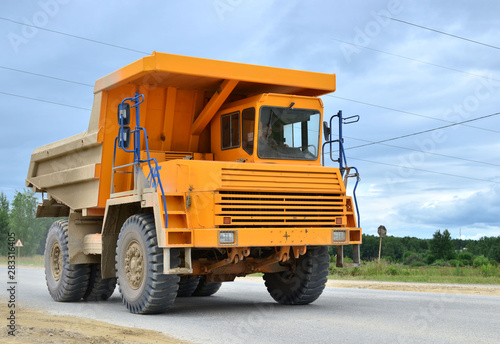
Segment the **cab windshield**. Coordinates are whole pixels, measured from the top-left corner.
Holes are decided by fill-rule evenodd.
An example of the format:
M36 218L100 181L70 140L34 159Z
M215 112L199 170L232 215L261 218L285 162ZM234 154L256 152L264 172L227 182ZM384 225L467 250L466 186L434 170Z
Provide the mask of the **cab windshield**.
M260 108L259 135L257 151L259 158L266 159L314 160L318 159L319 146L320 115L319 110L286 108L282 107L267 107L265 106Z

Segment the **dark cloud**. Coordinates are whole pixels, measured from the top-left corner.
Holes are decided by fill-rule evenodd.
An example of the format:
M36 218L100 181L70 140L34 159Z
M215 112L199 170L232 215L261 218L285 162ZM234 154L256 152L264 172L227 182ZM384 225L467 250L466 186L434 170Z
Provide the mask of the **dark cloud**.
M459 192L450 199L441 199L437 193L435 199L429 199L426 203L418 202L411 202L397 206L397 215L404 221L414 224L421 224L432 225L442 227L458 227L462 226L466 227L479 225L500 226L500 186L494 186L489 189L476 192L466 197L461 196Z

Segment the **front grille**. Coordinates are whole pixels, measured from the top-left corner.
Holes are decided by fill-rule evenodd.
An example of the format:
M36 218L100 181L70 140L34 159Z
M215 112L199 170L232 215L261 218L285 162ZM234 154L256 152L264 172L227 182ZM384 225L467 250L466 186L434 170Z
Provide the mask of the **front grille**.
M315 169L293 170L289 171L285 170L280 170L279 167L253 168L245 166L245 168L238 169L234 168L222 168L221 173L221 190L228 190L280 191L292 193L298 190L314 194L324 192L339 193L343 192L343 185L340 183L341 179L340 174L332 169Z
M219 219L218 223L220 228L235 228L240 227L255 228L316 227L341 227L341 224L337 224L337 219L346 216L346 198L340 194L310 193L257 192L239 191L219 191L216 199L215 210L216 215ZM223 217L231 217L231 224L223 224Z

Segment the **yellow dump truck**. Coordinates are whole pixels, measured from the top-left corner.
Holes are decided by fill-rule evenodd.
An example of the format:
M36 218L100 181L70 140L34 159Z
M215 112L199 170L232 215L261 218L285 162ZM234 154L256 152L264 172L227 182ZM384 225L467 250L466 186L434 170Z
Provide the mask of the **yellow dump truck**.
M49 230L45 251L46 280L50 294L55 301L107 300L118 284L123 302L131 312L142 314L165 312L180 296L208 296L217 292L223 282L258 272L263 273L266 287L273 298L281 304L307 304L317 300L325 287L329 264L328 246L337 246L337 266L343 266L343 245L353 244L354 263L359 263L359 247L361 235L353 199L346 195L345 178L350 173L344 164L342 139L331 140L331 125L323 121L323 104L319 96L335 91L335 75L284 69L180 56L155 52L96 81L89 127L86 132L36 149L32 154L26 185L43 194L43 201L37 209L37 217L68 217L54 223ZM326 144L331 150L339 149L339 168L322 166L322 151ZM322 132L328 141L322 145ZM339 128L343 122L339 112Z

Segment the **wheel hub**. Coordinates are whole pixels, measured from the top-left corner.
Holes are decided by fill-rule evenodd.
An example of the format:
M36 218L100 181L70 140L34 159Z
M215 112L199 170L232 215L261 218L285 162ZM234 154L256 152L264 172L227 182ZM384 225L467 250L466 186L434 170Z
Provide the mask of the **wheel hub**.
M142 249L140 245L137 241L132 241L128 246L126 251L125 258L125 272L128 284L134 289L138 289L141 285L143 281L144 276L144 272L143 265L144 255Z
M59 281L60 278L62 273L63 258L60 244L56 241L52 246L51 250L50 259L50 263L52 276L55 281Z

